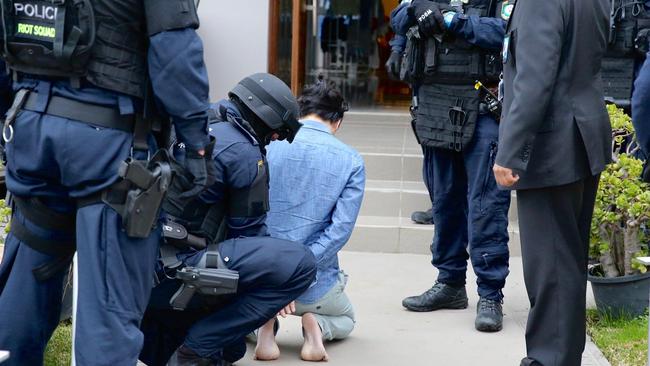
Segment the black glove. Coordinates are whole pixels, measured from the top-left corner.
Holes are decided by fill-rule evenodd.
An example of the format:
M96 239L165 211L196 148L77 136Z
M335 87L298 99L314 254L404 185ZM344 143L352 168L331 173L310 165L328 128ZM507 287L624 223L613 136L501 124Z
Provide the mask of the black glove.
M202 157L197 151L186 150L186 154L184 164L179 164L176 160L172 160L172 168L174 175L173 179L167 194L163 203L163 210L172 215L178 217L183 217L184 211L188 204L198 197L203 191L214 183L216 179L216 169L212 157L212 153L214 149L215 139L210 136L211 142L205 149L205 153Z
M437 3L427 0L414 0L408 8L408 13L414 21L416 21L421 34L429 37L437 35L441 35L445 33L446 27L443 13L447 11L454 11L454 8L449 5Z
M395 80L399 79L401 63L402 61L402 54L393 51L385 65L387 73L390 78Z

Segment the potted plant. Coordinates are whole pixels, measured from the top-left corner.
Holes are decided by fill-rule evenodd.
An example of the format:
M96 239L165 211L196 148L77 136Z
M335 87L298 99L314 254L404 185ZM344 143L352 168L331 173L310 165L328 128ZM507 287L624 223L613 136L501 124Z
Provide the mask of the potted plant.
M650 186L640 179L643 162L635 157L638 148L634 141L634 131L630 117L611 104L608 108L612 124L613 134L613 161L602 174L592 221L590 255L597 263L590 267L588 278L592 286L598 310L616 316L640 316L647 310L650 287L650 274L645 266L634 259L648 254L647 236L650 219Z

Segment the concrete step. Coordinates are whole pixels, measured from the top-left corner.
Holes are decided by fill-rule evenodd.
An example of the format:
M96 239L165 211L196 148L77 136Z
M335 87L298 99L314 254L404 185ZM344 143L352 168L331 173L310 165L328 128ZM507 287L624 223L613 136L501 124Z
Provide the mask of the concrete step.
M361 216L398 217L410 217L412 212L426 210L431 207L431 203L429 195L424 183L415 181L367 180L364 198L360 213ZM509 214L509 222L516 223L518 218L517 213L517 203L516 196L513 192Z
M366 168L366 176L368 180L399 181L406 181L421 182L423 179L422 172L423 158L421 154L391 153L367 152L361 152Z
M418 254L430 254L430 247L434 232L434 225L415 225L409 218L401 217L359 216L353 234L344 249L350 251L385 253ZM516 222L509 225L509 233L510 237L509 246L511 256L521 256L519 228Z

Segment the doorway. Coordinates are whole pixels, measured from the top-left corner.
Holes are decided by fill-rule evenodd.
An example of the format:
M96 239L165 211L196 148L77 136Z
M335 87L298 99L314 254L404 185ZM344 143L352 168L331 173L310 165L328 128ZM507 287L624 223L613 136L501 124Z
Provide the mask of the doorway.
M375 108L406 107L410 101L410 90L407 84L389 78L384 66L390 54L389 42L394 35L389 24L389 14L398 4L400 0L305 0L271 0L271 18L269 70L291 85L296 94L306 85L315 82L320 75L336 83L350 104L357 108Z

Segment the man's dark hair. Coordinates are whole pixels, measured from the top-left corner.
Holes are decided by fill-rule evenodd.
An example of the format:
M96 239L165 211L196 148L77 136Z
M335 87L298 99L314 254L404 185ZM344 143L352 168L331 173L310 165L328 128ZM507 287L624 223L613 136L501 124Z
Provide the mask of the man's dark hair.
M343 119L344 114L348 109L348 105L333 81L324 80L323 76L319 76L318 81L314 84L306 86L298 100L301 118L313 114L315 114L326 121L335 122Z

